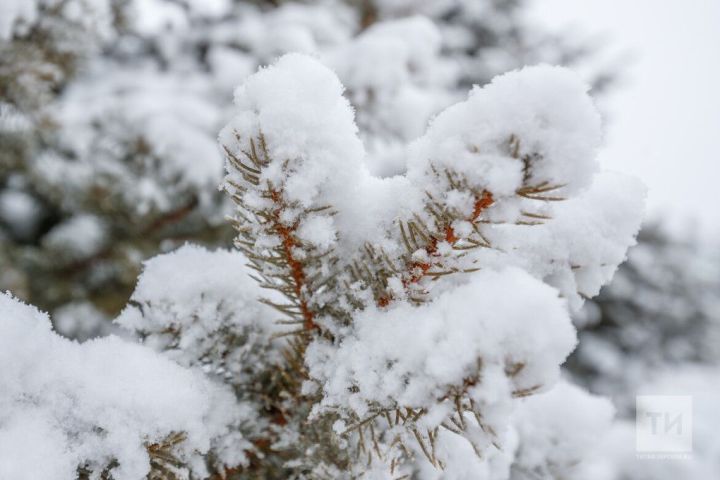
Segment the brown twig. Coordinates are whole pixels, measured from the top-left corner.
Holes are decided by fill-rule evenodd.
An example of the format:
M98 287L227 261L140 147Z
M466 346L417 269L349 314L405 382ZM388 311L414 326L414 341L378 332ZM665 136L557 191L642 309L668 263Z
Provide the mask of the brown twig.
M408 274L402 280L403 287L407 289L412 285L418 283L427 275L433 264L428 261L411 261L407 269ZM468 219L471 223L476 222L484 211L488 208L493 205L494 201L493 195L487 191L483 191L480 195L476 197L472 213ZM456 245L460 239L451 224L446 224L443 228L444 236L441 238L452 246ZM430 257L434 257L438 256L438 250L441 239L435 236L431 236L424 249ZM380 307L388 306L392 299L392 295L387 294L380 297L377 302Z

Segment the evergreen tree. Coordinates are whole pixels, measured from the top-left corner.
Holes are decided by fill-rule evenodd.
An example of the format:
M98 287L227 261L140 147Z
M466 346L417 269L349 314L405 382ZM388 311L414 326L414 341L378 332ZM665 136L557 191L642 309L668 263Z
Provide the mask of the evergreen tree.
M573 62L581 50L532 28L521 20L522 2L365 2L338 0L307 2L160 0L15 0L7 2L0 40L0 245L0 286L54 314L57 328L78 339L108 332L108 320L120 310L132 291L142 260L190 240L210 246L229 246L233 234L223 219L232 208L216 188L222 177L222 154L215 145L216 132L228 119L232 89L252 72L290 50L318 55L341 76L371 157L366 162L374 173L386 175L404 172L403 144L422 135L429 118L462 97L472 83L485 84L495 75L530 62Z
M140 337L142 345L113 336L78 345L49 331L49 317L7 295L0 297L0 361L10 367L1 371L0 474L14 478L38 478L52 470L56 479L91 478L422 478L476 479L587 478L585 459L612 418L612 405L560 380L560 367L577 342L570 314L608 282L639 228L644 192L636 180L599 171L595 158L601 135L600 118L581 80L561 67L540 66L509 72L440 113L420 138L405 147L406 174L384 178L372 175L349 101L337 76L315 58L291 53L247 79L235 94L237 113L219 133L227 170L223 186L234 205L235 251L210 251L191 245L148 261L129 302L116 324Z

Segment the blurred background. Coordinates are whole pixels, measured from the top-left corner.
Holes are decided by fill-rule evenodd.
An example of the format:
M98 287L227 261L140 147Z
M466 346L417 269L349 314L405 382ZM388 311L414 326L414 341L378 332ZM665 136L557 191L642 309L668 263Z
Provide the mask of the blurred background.
M232 114L232 90L249 74L288 50L315 54L336 71L347 88L369 156L368 165L377 176L403 173L402 146L420 135L433 115L500 73L532 63L562 64L575 70L593 87L591 92L606 118L606 146L600 157L606 167L635 174L648 185L648 216L638 242L610 285L577 316L580 344L567 363L566 374L596 393L611 396L618 410L618 426L598 448L598 470L618 479L720 478L720 367L720 227L716 136L720 131L720 1L636 0L330 0L317 2L210 0L2 0L0 7L0 287L51 313L58 332L81 341L113 331L112 320L127 302L145 258L190 242L229 249L234 234L225 220L230 205L217 189L223 175L222 158L215 141L218 130ZM693 395L696 439L691 459L637 461L634 451L633 422L635 396L640 393Z

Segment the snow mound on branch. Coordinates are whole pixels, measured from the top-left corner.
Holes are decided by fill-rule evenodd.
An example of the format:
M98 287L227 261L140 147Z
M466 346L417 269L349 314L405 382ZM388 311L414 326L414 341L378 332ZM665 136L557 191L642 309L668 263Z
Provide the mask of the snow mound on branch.
M424 137L414 145L407 172L413 179L428 174L431 165L440 170L444 168L466 176L472 185L488 190L496 196L514 195L523 182L533 185L564 185L566 193L580 190L589 184L598 167L595 157L601 138L601 123L600 116L587 93L589 89L575 74L564 68L541 65L510 72L497 77L488 85L473 90L467 100L446 109L435 118ZM527 166L519 160L527 157Z
M27 479L48 478L73 480L80 465L100 470L116 459L119 465L111 471L114 479L135 480L149 473L149 460L146 445L162 441L173 433L184 432L188 438L177 446L177 456L193 465L200 476L205 472L201 454L208 451L215 437L226 433L237 420L238 412L232 409L234 399L228 391L140 346L112 337L77 344L54 333L47 315L4 294L0 298L0 388L0 478Z
M611 280L618 266L625 260L628 248L636 243L635 239L640 227L644 211L645 189L639 180L619 173L603 172L594 177L594 181L589 188L578 196L557 203L552 212L552 218L539 225L528 226L508 224L496 226L486 234L492 243L503 247L504 252L481 252L480 261L486 264L514 264L530 272L535 276L556 287L568 301L573 312L579 310L586 298L592 298L598 294L601 287Z
M352 43L339 49L330 59L337 71L339 77L345 79L343 83L349 90L362 89L387 94L395 92L413 80L423 83L431 83L438 74L436 62L441 46L440 33L432 22L426 18L417 16L389 22L380 22L370 27ZM374 64L374 68L367 67Z
M455 385L461 385L480 371L503 370L507 363L525 365L510 383L503 378L481 373L478 390L494 391L494 395L510 395L512 391L550 385L558 379L560 365L575 346L576 336L564 301L559 298L555 290L516 268L503 271L483 271L473 275L467 284L446 292L420 308L403 302L386 311L372 308L356 314L354 331L339 346L328 349L318 341L311 345L306 356L310 376L321 381L325 395L323 405L349 405L362 418L372 404L391 408L395 404L432 408ZM498 382L492 386L483 383Z
M205 20L212 19L216 20L228 14L231 8L231 2L227 0L186 0L182 2L177 2L170 0L129 0L127 10L131 26L140 34L151 37L166 34L175 31L183 31L189 28L191 20Z
M42 219L42 207L38 200L22 190L12 189L5 189L0 194L0 221L9 227L19 238L32 238L36 233Z
M154 257L144 263L144 268L129 304L116 320L118 324L139 334L144 340L145 345L164 354L184 366L200 366L207 372L240 383L249 368L259 368L272 359L272 349L269 356L255 357L271 345L271 336L280 330L274 321L277 315L269 306L257 300L272 295L267 290L261 289L250 276L246 258L239 252L222 250L210 251L200 246L186 245L174 251ZM237 343L228 345L228 337Z
M600 444L600 438L610 430L614 414L614 408L608 399L594 396L571 384L561 381L550 391L529 397L522 402L514 417L514 424L518 432L519 444L513 466L513 479L522 480L536 479L538 472L542 472L543 478L585 479L587 465L582 461L591 457Z
M421 466L420 478L431 480L451 479L456 480L537 480L541 478L560 478L568 480L598 480L611 478L590 476L590 472L597 473L594 463L587 460L598 456L597 450L602 441L602 437L610 431L614 412L613 406L607 399L590 394L562 380L552 390L528 397L519 401L511 420L511 425L503 450L488 450L482 458L473 451L469 444L451 433L440 431L442 442L438 442L438 448L446 459L446 468L440 471L426 464Z
M340 232L353 241L362 241L368 232L363 227L376 228L379 223L370 215L376 211L388 210L388 203L382 207L366 187L372 180L363 162L365 153L354 119L353 108L343 96L343 86L333 72L312 57L298 54L287 54L273 65L254 74L235 91L235 102L241 112L221 131L219 140L228 153L252 168L256 168L247 157L254 152L265 162L259 170L259 187L236 193L234 185L242 185L244 171L229 160L227 164L226 189L242 197L243 203L254 208L270 208L273 204L258 191L269 183L288 206L279 220L285 225L295 225L303 240L323 251L333 246ZM329 206L336 210L337 215L322 209ZM403 200L405 188L394 198ZM317 210L303 216L303 210ZM261 144L264 139L267 156ZM377 190L388 191L384 186Z
M284 185L284 195L288 202L298 202L305 207L314 206L320 191L329 190L337 196L346 194L347 185L352 185L358 174L364 154L363 145L358 137L352 107L342 95L343 87L335 74L316 60L304 55L287 54L272 66L261 70L249 78L235 93L235 102L241 113L222 130L220 137L221 144L235 146L234 155L244 159L243 152L252 152L251 139L259 149L258 137L262 134L266 142L269 157L275 160L262 170L261 182L270 182L276 186ZM235 141L234 136L238 132L244 132L246 136Z

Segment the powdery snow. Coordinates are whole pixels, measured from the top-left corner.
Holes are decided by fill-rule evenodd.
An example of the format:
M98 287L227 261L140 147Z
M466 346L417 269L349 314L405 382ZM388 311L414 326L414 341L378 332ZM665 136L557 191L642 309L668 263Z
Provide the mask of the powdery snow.
M210 449L215 437L225 434L238 420L239 410L233 410L233 397L226 388L212 383L201 375L184 369L145 348L112 336L79 344L53 333L48 316L6 294L0 297L0 385L0 477L18 479L52 478L74 480L79 466L101 470L115 458L120 465L111 472L117 480L135 480L149 473L149 460L146 445L162 441L175 432L184 432L188 438L178 446L176 454L202 475L205 467L200 455Z
M198 246L186 245L172 252L154 257L146 262L129 304L116 320L117 324L139 335L145 345L166 355L184 366L195 367L229 382L238 384L245 380L249 369L264 367L264 363L274 360L271 336L279 331L274 321L277 316L270 307L257 301L261 298L276 298L272 293L258 287L246 265L247 260L241 253L222 250L210 251ZM232 338L243 346L224 344L223 339Z
M329 406L348 405L362 418L373 407L390 408L397 404L433 409L452 387L487 371L502 370L513 364L524 364L523 370L513 379L492 386L495 395L509 397L512 391L551 386L559 375L559 366L576 345L575 333L565 305L554 289L536 280L521 270L510 269L501 272L483 271L468 278L468 283L442 294L426 305L417 307L405 303L386 309L369 308L355 316L353 331L336 346L327 346L320 342L313 344L306 357L312 377L322 381L324 392L323 404ZM472 395L483 398L488 387L480 380Z

